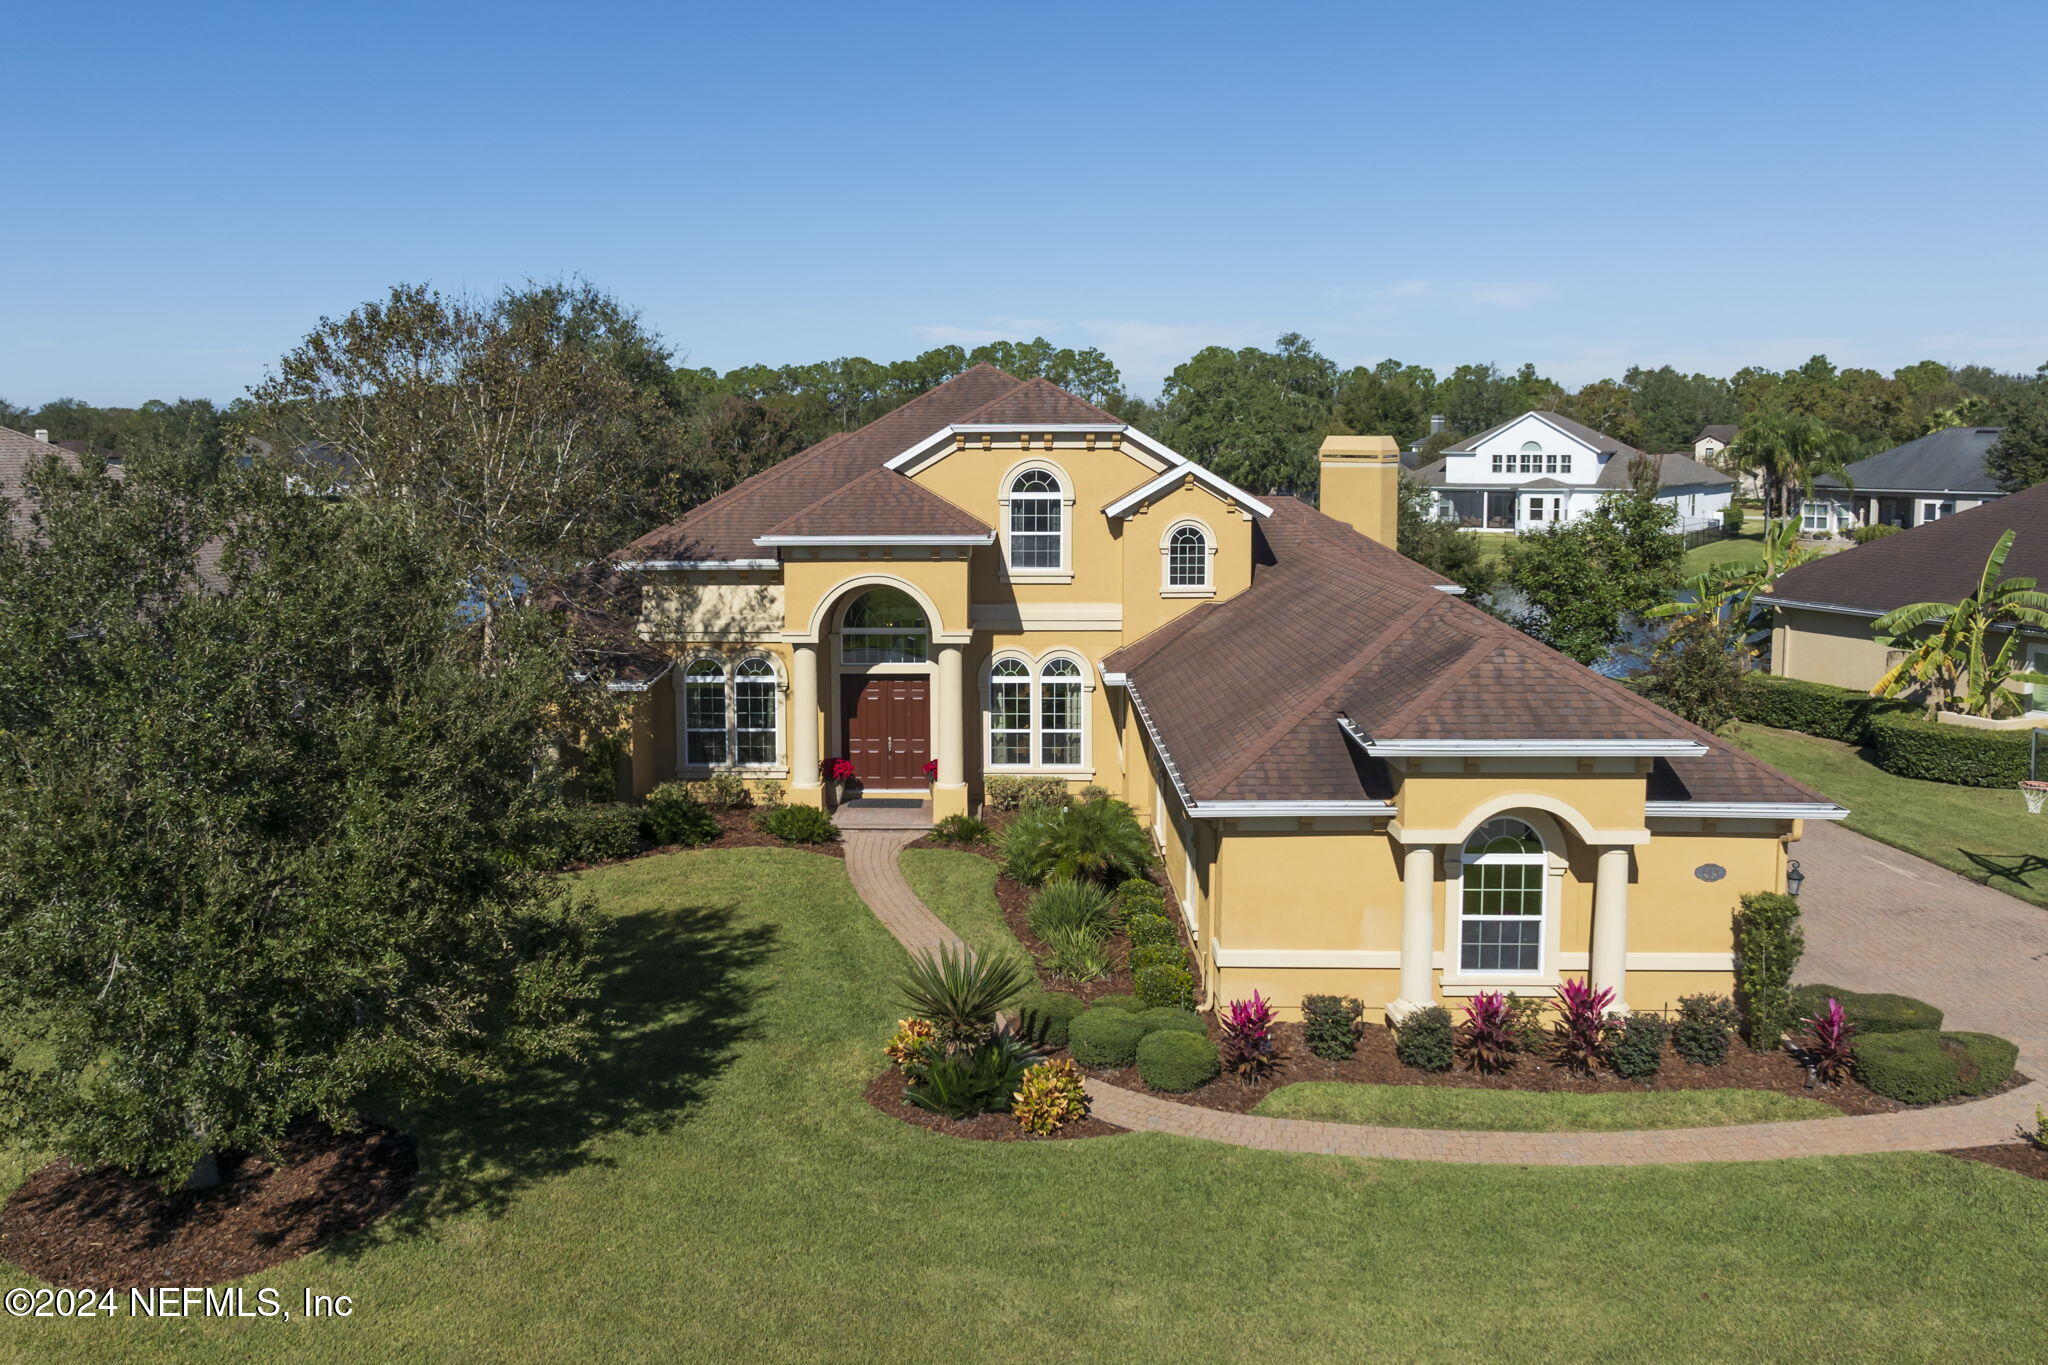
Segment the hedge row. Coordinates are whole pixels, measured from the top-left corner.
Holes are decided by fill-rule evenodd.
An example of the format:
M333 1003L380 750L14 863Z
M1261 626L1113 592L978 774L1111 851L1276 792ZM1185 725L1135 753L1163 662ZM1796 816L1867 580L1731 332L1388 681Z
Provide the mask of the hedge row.
M1912 703L1877 700L1855 690L1762 674L1750 676L1738 704L1738 718L1758 724L1797 731L1866 747L1879 767L1897 776L1957 785L2004 787L2028 778L2029 730L1988 730L1929 721Z

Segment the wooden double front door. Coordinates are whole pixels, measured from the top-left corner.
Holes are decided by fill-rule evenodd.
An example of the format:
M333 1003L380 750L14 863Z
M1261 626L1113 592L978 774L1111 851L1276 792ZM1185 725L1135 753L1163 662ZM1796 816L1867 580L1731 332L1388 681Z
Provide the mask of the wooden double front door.
M929 680L923 676L843 677L841 701L843 753L855 766L855 779L866 789L920 791L926 784L924 765L931 756Z

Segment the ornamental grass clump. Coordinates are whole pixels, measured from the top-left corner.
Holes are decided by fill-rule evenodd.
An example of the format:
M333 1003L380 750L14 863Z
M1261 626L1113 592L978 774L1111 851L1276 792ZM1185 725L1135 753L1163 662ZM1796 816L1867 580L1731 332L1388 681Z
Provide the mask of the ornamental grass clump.
M1456 1049L1459 1059L1467 1069L1487 1074L1501 1074L1513 1066L1516 1054L1512 1016L1503 994L1499 992L1480 992L1463 1006L1464 1020L1457 1028Z
M1070 877L1060 877L1048 881L1032 899L1026 917L1034 933L1045 939L1055 930L1083 930L1099 940L1106 939L1111 929L1111 905L1109 893L1098 886Z
M1280 1061L1273 1039L1274 1009L1255 989L1250 999L1231 1002L1225 1011L1222 1023L1223 1040L1220 1051L1223 1065L1242 1082L1254 1083L1270 1076Z
M1085 1117L1090 1109L1081 1073L1069 1058L1038 1062L1027 1068L1013 1097L1012 1114L1026 1131L1041 1135L1049 1135L1068 1123Z
M1556 1059L1561 1066L1581 1076L1591 1075L1601 1058L1614 992L1610 987L1596 991L1583 979L1565 979L1558 989L1559 1017L1553 1025L1553 1039Z
M1835 1085L1849 1078L1853 1065L1853 1041L1857 1028L1847 1017L1839 1000L1830 997L1825 1010L1803 1020L1807 1033L1801 1050L1815 1080L1824 1085Z
M1326 1060L1340 1061L1353 1057L1362 1029L1363 1003L1356 998L1312 993L1304 997L1302 1004L1304 1038L1311 1053Z
M1726 996L1711 994L1681 996L1678 1003L1678 1017L1672 1029L1673 1047L1680 1057L1694 1064L1717 1067L1725 1064L1732 1035L1739 1019L1734 1003Z
M942 818L934 825L931 837L938 842L966 845L974 845L986 842L990 834L990 826L979 819L963 814L954 814Z
M1103 934L1084 926L1060 926L1040 935L1047 948L1045 967L1050 974L1063 980L1079 983L1101 979L1111 973L1112 963Z

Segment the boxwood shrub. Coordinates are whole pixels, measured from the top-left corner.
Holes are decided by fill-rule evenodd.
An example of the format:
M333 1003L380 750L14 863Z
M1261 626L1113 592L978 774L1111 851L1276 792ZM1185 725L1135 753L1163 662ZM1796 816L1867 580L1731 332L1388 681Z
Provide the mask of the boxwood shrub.
M1190 1091L1216 1077L1221 1069L1218 1049L1208 1038L1176 1029L1165 1029L1148 1035L1137 1046L1136 1058L1140 1075L1150 1088L1169 1092Z
M1148 943L1134 947L1130 955L1129 964L1134 976L1149 966L1184 966L1186 958L1180 944L1176 940L1170 943Z
M622 803L566 806L532 852L532 865L550 870L574 863L595 863L630 857L640 849L641 813L637 808Z
M1135 995L1123 994L1107 994L1096 998L1090 1002L1090 1008L1097 1009L1120 1010L1133 1013L1141 1011L1147 1007Z
M1192 973L1184 966L1169 964L1156 964L1138 968L1133 975L1137 998L1147 1007L1168 1006L1192 1009L1194 998Z
M1624 1079L1638 1079L1655 1074L1661 1065L1663 1049L1670 1032L1668 1023L1659 1015L1638 1012L1630 1015L1612 1030L1608 1046L1608 1063L1617 1075Z
M701 846L718 838L721 831L717 820L709 808L692 793L689 785L677 781L657 785L647 796L643 810L643 824L647 838L655 845Z
M1966 1094L1982 1094L2007 1081L2017 1060L2017 1045L1993 1035L1973 1033L1937 1033L1926 1029L1872 1034L1855 1040L1854 1055L1857 1076L1874 1092L1905 1103L1928 1104Z
M1166 1029L1173 1029L1207 1036L1207 1027L1202 1017L1191 1010L1174 1007L1154 1007L1139 1012L1136 1016L1144 1027L1147 1035Z
M1028 1038L1048 1048L1056 1049L1068 1046L1071 1023L1089 1008L1087 1003L1072 994L1049 990L1041 990L1024 998L1016 1007L1021 1028Z
M762 812L754 818L757 826L771 836L791 844L816 844L836 841L841 835L836 825L820 808L803 805L786 805Z
M1942 1047L1957 1063L1960 1094L1971 1095L1986 1093L2005 1083L2011 1076L2017 1061L2018 1049L2016 1044L1999 1036L1973 1032L1951 1032L1940 1034Z
M1085 1066L1108 1068L1128 1066L1135 1060L1140 1042L1146 1035L1144 1022L1135 1014L1121 1009L1106 1009L1098 1005L1073 1020L1069 1029L1068 1046L1076 1061Z
M1454 1052L1454 1026L1449 1011L1441 1005L1431 1005L1411 1013L1395 1027L1395 1046L1398 1059L1405 1065L1424 1071L1441 1072L1451 1069Z
M1170 945L1178 948L1180 942L1179 935L1172 922L1163 915L1151 913L1132 914L1126 921L1126 931L1134 948L1149 945Z
M1796 1019L1814 1017L1824 1012L1829 998L1838 1000L1846 1017L1862 1035L1919 1030L1940 1030L1944 1015L1940 1009L1923 1001L1897 994L1853 992L1822 984L1796 986L1792 992L1792 1006Z

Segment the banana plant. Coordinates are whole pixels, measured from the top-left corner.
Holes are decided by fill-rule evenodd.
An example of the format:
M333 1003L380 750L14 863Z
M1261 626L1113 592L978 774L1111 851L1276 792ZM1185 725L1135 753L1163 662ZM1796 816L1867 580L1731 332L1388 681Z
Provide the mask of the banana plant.
M1800 529L1796 521L1786 521L1767 526L1764 537L1764 557L1760 563L1717 564L1680 584L1684 597L1656 606L1647 614L1654 619L1703 615L1732 622L1750 639L1757 610L1756 597L1782 574L1816 558L1820 550L1795 546Z
M2034 578L2001 576L2016 533L2007 529L1987 557L1976 591L1956 603L1926 602L1900 607L1873 623L1873 631L1887 648L1903 651L1903 656L1871 689L1872 697L1894 697L1907 690L1926 689L1938 708L1991 719L2018 711L2020 700L2011 685L2048 686L2048 676L2020 668L2021 627L2048 630L2048 593L2038 592Z

